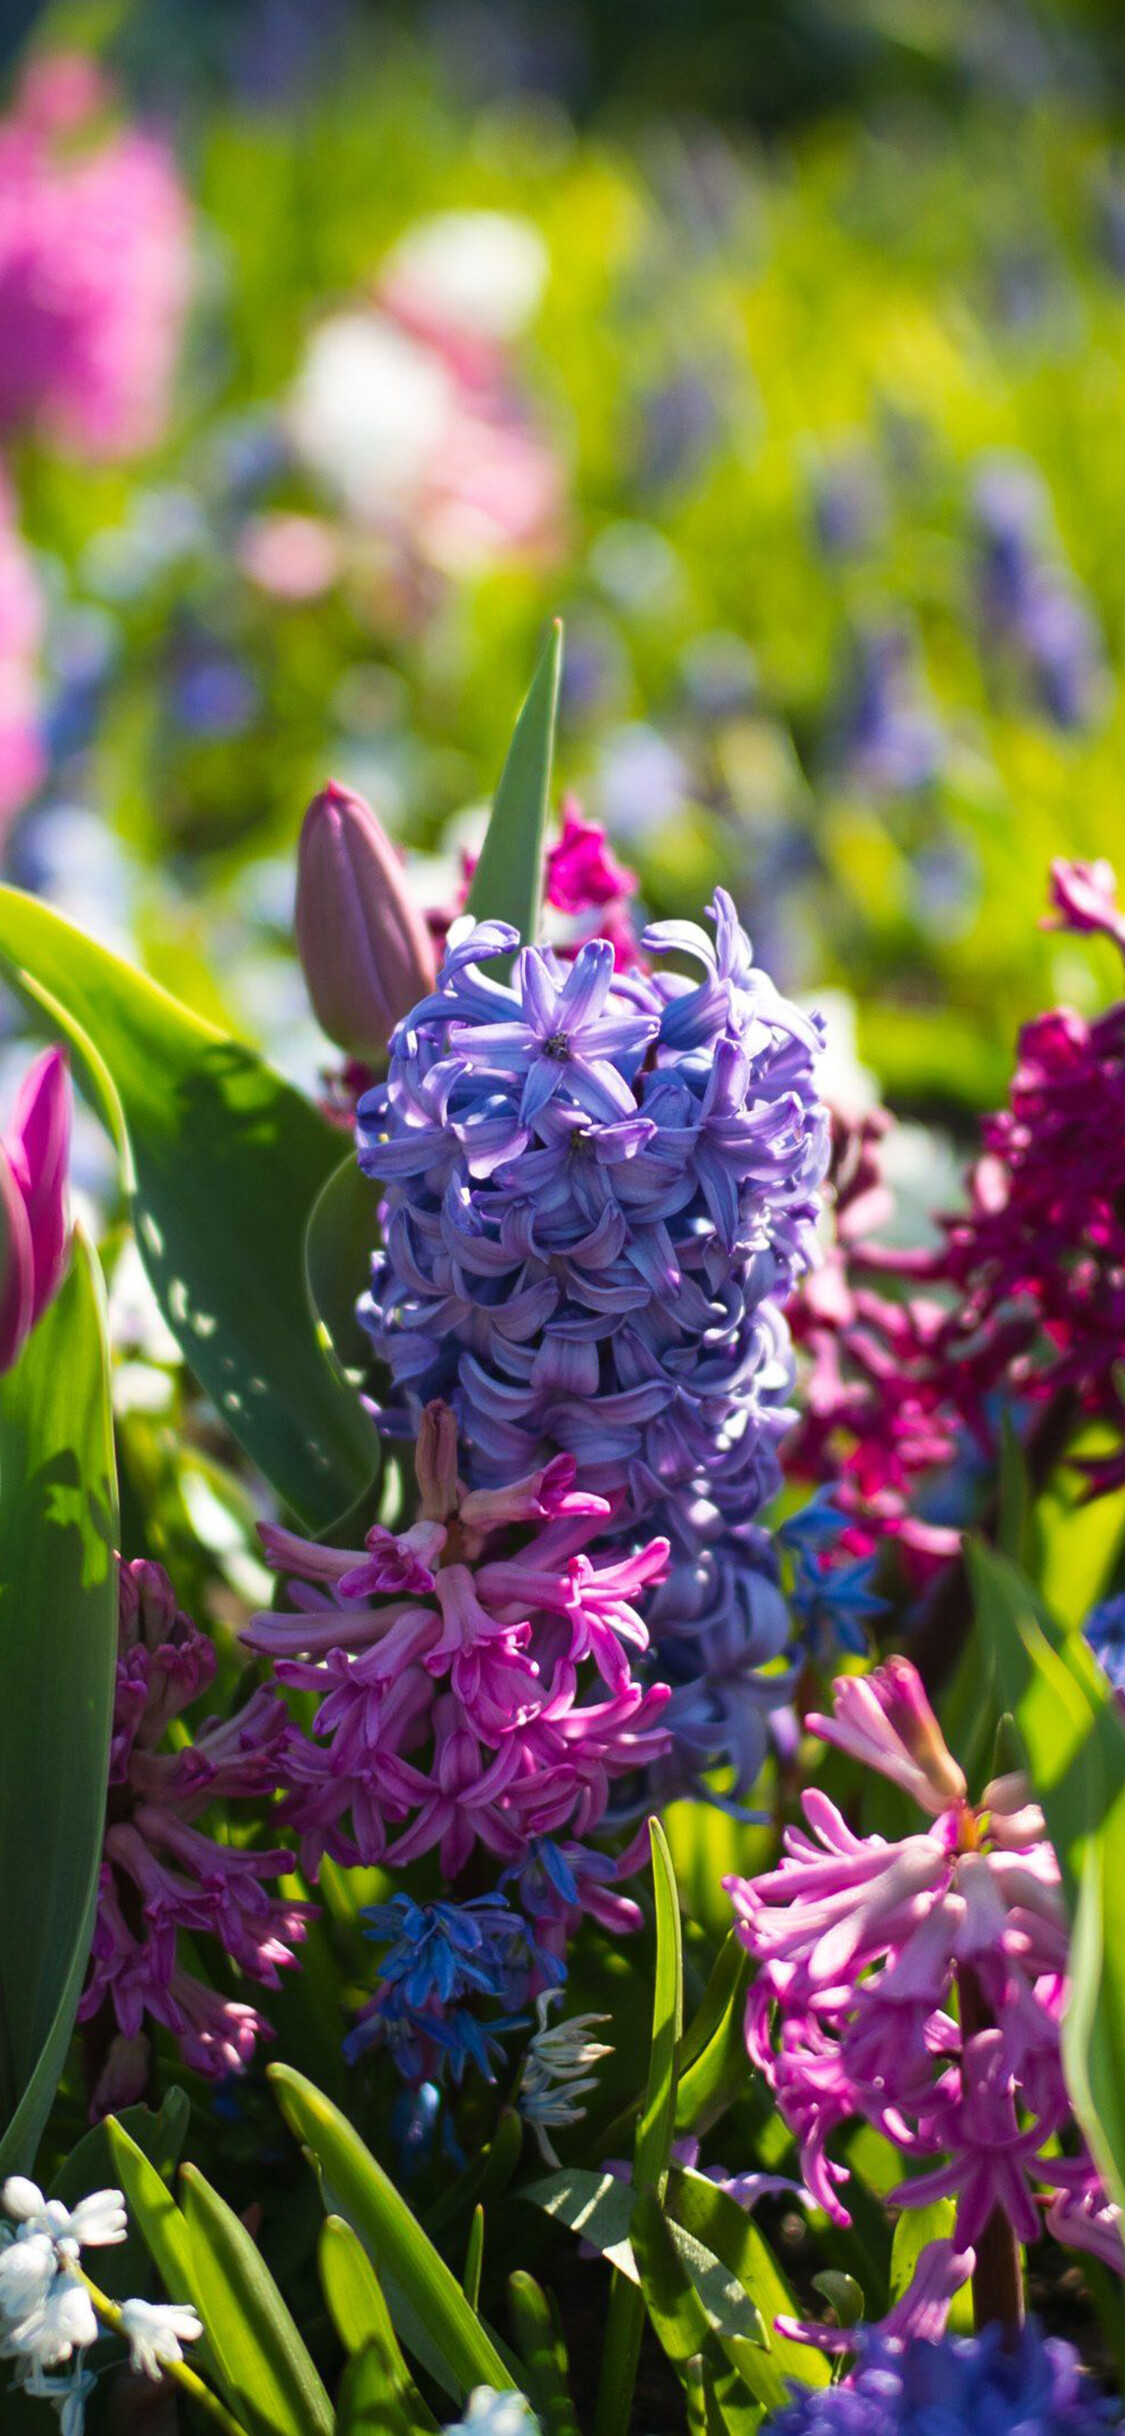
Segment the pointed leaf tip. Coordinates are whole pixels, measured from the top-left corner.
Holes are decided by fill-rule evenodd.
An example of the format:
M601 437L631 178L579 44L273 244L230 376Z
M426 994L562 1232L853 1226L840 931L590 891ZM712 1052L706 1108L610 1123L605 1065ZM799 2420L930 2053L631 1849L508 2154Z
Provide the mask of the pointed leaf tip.
M563 656L563 620L555 619L552 624L518 717L494 800L490 821L468 898L468 910L477 918L509 921L525 942L533 940L539 928L545 836L549 806L551 772Z

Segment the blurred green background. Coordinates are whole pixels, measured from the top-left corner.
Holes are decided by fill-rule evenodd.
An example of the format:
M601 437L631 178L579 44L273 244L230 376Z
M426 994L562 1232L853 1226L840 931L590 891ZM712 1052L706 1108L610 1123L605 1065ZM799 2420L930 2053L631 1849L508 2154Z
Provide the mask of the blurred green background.
M16 518L44 602L35 678L41 768L7 828L7 869L313 1082L322 1057L291 950L292 854L304 802L330 773L366 792L395 836L425 853L422 893L447 902L549 613L568 619L560 773L636 872L651 911L693 913L719 878L735 890L761 957L790 989L851 1000L859 1052L895 1103L960 1127L1005 1094L1016 1025L1051 998L1095 1001L1110 967L1038 927L1051 855L1116 853L1123 823L1125 580L1125 27L1118 9L932 0L674 0L546 7L463 0L411 10L320 0L136 0L137 5L8 9L5 108L18 119L36 63L78 49L105 69L96 140L137 119L167 146L190 211L190 290L160 435L106 463L28 427L3 445ZM452 262L462 285L455 343L446 321Z

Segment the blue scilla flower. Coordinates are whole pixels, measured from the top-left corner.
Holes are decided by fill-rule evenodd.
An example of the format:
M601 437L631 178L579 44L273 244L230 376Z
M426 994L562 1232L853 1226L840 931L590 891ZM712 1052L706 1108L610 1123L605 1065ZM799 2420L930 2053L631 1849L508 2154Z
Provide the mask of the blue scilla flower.
M1117 2407L1102 2396L1081 2369L1076 2352L1065 2342L1044 2338L1033 2320L1028 2322L1013 2348L1005 2348L1001 2329L993 2325L974 2338L947 2338L935 2343L914 2339L895 2345L871 2334L864 2339L857 2363L846 2383L802 2392L786 2409L763 2424L762 2436L953 2436L964 2429L974 2436L1092 2436L1120 2425Z
M404 2081L416 2087L449 2073L458 2085L469 2062L489 2080L504 2054L499 2037L525 2023L518 2009L527 2001L531 1984L556 1984L566 1973L554 1956L543 1954L528 1923L503 1894L464 1901L419 1902L403 1892L363 1912L367 1935L385 1946L376 1968L381 1985L357 2018L344 2043L345 2057L353 2063L374 2044L386 2045ZM501 2004L504 2013L483 2022L477 2009L483 2003Z
M416 2013L427 2007L449 2005L471 1992L500 1998L512 1969L513 1949L528 1949L528 1926L503 1896L477 1898L461 1903L442 1901L419 1903L403 1892L362 1912L367 1937L386 1946L377 1967L379 1978L399 1989L405 2006Z
M587 942L569 966L534 947L522 951L510 986L485 969L519 942L504 923L457 924L436 987L396 1029L388 1078L359 1103L359 1164L384 1185L384 1243L360 1314L395 1385L387 1420L409 1430L426 1400L443 1397L459 1416L463 1466L473 1486L499 1486L564 1451L615 1504L612 1537L667 1536L672 1550L668 1595L652 1608L658 1672L663 1629L686 1639L678 1664L743 1680L778 1655L788 1625L748 1527L778 1484L777 1445L788 1424L794 1364L781 1306L811 1258L829 1131L815 1082L822 1027L785 1000L757 966L729 896L716 892L713 939L693 923L658 923L644 937L656 971L619 973L607 941ZM722 1702L716 1702L714 1756L728 1756Z
M829 1490L821 1490L779 1528L778 1539L794 1561L789 1597L806 1645L819 1662L829 1662L841 1651L864 1655L870 1646L869 1625L889 1604L873 1587L878 1565L877 1555L855 1559L840 1550L839 1540L846 1523Z
M1083 1630L1089 1647L1118 1692L1125 1692L1125 1593L1120 1593L1096 1605L1087 1618Z

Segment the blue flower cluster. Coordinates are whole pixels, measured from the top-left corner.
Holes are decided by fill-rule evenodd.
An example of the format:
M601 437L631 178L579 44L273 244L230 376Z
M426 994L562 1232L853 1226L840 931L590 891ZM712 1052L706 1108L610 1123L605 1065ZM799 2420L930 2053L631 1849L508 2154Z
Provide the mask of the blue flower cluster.
M1118 2425L1116 2409L1081 2370L1076 2353L1064 2341L1045 2339L1031 2320L1012 2349L1005 2349L1001 2329L994 2325L974 2338L947 2338L935 2343L916 2338L899 2346L872 2335L865 2337L856 2367L845 2384L805 2391L763 2427L762 2436L948 2436L965 2429L975 2436L1099 2436Z
M829 1667L842 1651L863 1656L870 1647L869 1623L887 1610L888 1602L873 1588L879 1556L849 1557L841 1549L839 1540L848 1523L831 1490L821 1490L781 1526L776 1539L793 1561L789 1597L807 1652L822 1666Z
M651 1614L661 1671L684 1695L671 1720L691 1770L722 1754L751 1776L763 1751L762 1702L780 1696L754 1679L785 1645L788 1623L769 1549L751 1526L778 1481L776 1446L790 1419L791 1353L781 1305L810 1259L829 1134L814 1075L822 1033L757 968L729 896L716 892L713 939L690 922L653 925L643 943L658 969L617 971L609 942L590 941L568 966L532 946L520 954L510 986L483 969L519 946L505 924L456 925L436 988L396 1030L388 1079L360 1102L357 1131L361 1167L385 1185L384 1242L361 1313L405 1417L436 1396L455 1406L472 1485L506 1484L560 1450L578 1458L584 1481L615 1500L614 1537L667 1536L673 1571ZM672 955L702 968L698 980L663 960Z
M1083 1628L1084 1636L1092 1652L1118 1693L1125 1693L1125 1593L1119 1593L1101 1602L1090 1611Z
M1007 655L1044 717L1065 732L1088 726L1104 702L1107 684L1103 642L1086 598L1049 546L1049 513L1039 477L1032 466L1001 458L986 466L977 481L974 502L979 554L979 602L986 645Z
M484 2025L473 2008L483 1998L513 2009L526 2002L533 1974L538 1986L565 1979L565 1968L538 1948L523 1917L501 1895L468 1900L421 1902L402 1892L363 1912L367 1935L385 1948L378 1965L379 1990L358 2017L344 2047L349 2062L377 2043L387 2045L404 2079L416 2086L441 2078L446 2065L457 2083L471 2060L488 2080L503 2053L497 2034L526 2025L514 2009Z

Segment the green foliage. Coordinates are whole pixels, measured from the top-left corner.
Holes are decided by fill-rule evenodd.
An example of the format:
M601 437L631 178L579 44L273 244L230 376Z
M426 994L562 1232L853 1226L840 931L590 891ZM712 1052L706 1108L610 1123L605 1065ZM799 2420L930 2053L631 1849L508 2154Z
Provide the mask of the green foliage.
M1034 1786L1059 1863L1072 1930L1070 1997L1063 2029L1063 2056L1072 2102L1100 2171L1118 2202L1125 2202L1125 1727L1108 1684L1079 1633L1058 1627L1027 1580L1005 1559L980 1545L969 1551L979 1630L993 1658L1004 1701L1022 1737Z
M669 2165L675 2126L678 2045L683 2027L683 1963L678 1891L667 1840L658 1820L650 1821L657 1938L652 2030L647 2090L635 2142L632 2177L634 2190L659 2194ZM637 2371L644 2320L644 2304L639 2290L615 2267L608 2312L594 2436L611 2436L615 2411L627 2420Z
M274 2065L269 2072L284 2115L296 2137L312 2152L337 2211L342 2214L365 2244L383 2281L399 2287L430 2335L456 2385L465 2390L480 2382L504 2389L514 2382L499 2352L470 2307L458 2283L383 2170L341 2112L288 2065ZM411 2346L410 2331L403 2325L403 2339ZM394 2294L388 2292L393 2317L395 2313Z
M496 793L485 840L470 889L467 909L479 918L508 921L526 942L535 939L539 929L544 847L550 803L550 782L563 652L563 626L556 620L541 656L517 721Z
M103 1291L97 1261L83 1234L77 1233L68 1277L0 1388L0 1643L3 1695L0 1705L0 1783L3 1789L3 1851L0 1896L0 2173L29 2170L61 2075L88 1960L102 1842L117 1643L117 1491L111 1424Z
M326 1526L357 1499L375 1472L373 1430L327 1347L319 1341L304 1278L303 1238L313 1202L339 1161L339 1139L305 1100L241 1043L221 1033L40 903L0 889L0 956L21 988L69 1038L122 1155L140 1250L167 1323L234 1436L294 1510L313 1526Z

